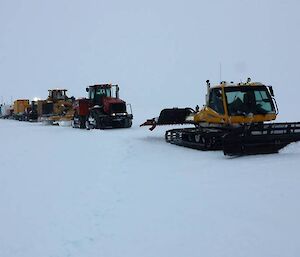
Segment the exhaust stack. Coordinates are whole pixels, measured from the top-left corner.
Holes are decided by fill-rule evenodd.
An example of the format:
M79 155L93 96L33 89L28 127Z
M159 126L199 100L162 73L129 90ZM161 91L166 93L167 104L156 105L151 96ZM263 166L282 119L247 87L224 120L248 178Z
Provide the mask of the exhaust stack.
M210 84L209 80L206 80L207 88L206 100L206 104L208 105L209 97L210 88Z

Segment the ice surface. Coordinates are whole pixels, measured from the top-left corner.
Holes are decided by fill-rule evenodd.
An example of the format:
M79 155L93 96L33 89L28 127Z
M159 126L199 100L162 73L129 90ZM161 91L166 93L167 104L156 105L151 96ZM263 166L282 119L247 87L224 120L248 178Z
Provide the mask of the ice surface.
M227 257L298 257L300 253L299 195L300 191L300 144L296 143L282 150L280 154L229 158L223 156L222 152L201 152L166 144L163 138L166 127L156 129L152 132L137 127L148 118L158 116L161 109L169 107L193 107L204 104L207 78L214 84L222 80L238 82L248 77L273 86L279 109L278 121L300 121L299 96L300 18L299 14L300 2L295 0L214 0L198 1L156 0L148 1L126 0L98 1L94 0L76 1L62 0L40 1L34 0L20 1L0 0L0 102L8 103L17 98L46 98L49 88L66 87L70 96L81 97L86 95L85 87L95 83L115 83L120 85L120 97L133 105L134 128L126 130L86 131L4 120L0 120L0 257L196 257L200 256Z
M150 132L135 125L132 129L98 130L91 131L6 120L0 120L1 141L0 160L0 256L11 257L38 257L42 256L57 257L61 256L90 257L153 256L157 257L208 256L278 256L293 257L300 254L299 223L300 209L298 201L300 191L299 182L300 144L296 143L288 147L278 154L230 158L223 156L222 152L203 152L171 145L164 142L163 136L166 126Z

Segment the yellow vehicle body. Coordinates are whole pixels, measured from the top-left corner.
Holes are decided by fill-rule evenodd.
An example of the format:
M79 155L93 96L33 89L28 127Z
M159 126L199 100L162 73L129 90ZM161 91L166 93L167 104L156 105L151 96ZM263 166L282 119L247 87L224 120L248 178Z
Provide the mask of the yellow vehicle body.
M278 110L272 87L258 82L252 82L249 77L246 83L238 83L238 84L222 82L218 86L211 87L207 79L207 88L206 103L200 111L198 105L195 110L189 107L183 108L166 108L161 111L159 116L148 120L139 126L152 126L148 129L152 130L158 125L193 124L195 127L178 128L167 130L165 134L165 139L168 143L199 150L223 150L225 155L234 156L257 154L261 154L276 153L290 143L300 141L300 122L284 122L280 123L270 122L276 119Z
M29 100L27 99L17 99L19 100L15 100L14 103L13 107L14 109L14 114L21 114L25 112L26 110L30 105Z
M60 122L65 122L71 125L71 120L73 119L74 113L73 107L72 104L73 99L68 97L66 94L67 90L65 89L50 89L52 90L47 90L49 91L49 95L47 99L38 104L38 112L42 112L42 121L43 121L47 124L52 124L56 125L59 124L60 126Z
M212 109L208 107L204 107L204 108L194 115L194 123L196 124L206 122L206 123L223 124L234 125L234 124L255 123L268 121L275 120L276 118L276 114L256 115L251 116L247 117L243 116L229 116L228 114L222 115L218 113Z
M72 107L72 103L68 101L64 100L59 100L58 102L54 103L53 108L53 115L49 117L49 120L54 122L59 121L70 121L72 120L74 115L74 111Z
M43 113L42 110L42 108L43 104L47 101L43 100L37 100L37 107L38 117L41 117Z
M204 123L208 123L230 125L250 123L257 123L274 120L276 119L277 113L275 112L263 114L253 114L251 113L247 115L243 114L239 115L231 115L228 109L228 104L226 94L226 88L231 87L235 87L235 89L240 89L238 88L246 89L250 87L255 90L255 87L259 88L263 85L261 83L253 82L235 84L223 82L219 85L208 89L208 94L214 89L219 89L220 92L222 92L220 97L221 99L224 112L220 113L209 106L210 105L208 101L204 107L194 115L193 119L195 124Z

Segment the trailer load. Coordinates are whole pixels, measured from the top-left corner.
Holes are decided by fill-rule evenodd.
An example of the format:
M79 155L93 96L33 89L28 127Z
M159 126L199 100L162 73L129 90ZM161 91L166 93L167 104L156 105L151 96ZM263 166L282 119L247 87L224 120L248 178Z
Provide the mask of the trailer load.
M3 119L7 119L12 118L14 109L12 105L9 105L4 103L2 104L1 105L1 109L0 118Z
M25 119L27 108L30 106L29 101L28 99L17 99L19 100L15 100L13 106L13 119L20 120L20 121L24 121Z

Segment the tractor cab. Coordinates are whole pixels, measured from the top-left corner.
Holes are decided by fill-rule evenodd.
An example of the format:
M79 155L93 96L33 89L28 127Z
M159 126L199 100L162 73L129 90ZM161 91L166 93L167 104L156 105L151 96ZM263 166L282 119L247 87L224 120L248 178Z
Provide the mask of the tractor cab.
M53 101L63 100L67 100L68 98L66 94L67 90L65 89L50 89L52 90L48 90L49 94L48 96L48 100Z
M97 85L90 86L85 90L87 91L89 95L89 99L93 102L94 105L103 105L103 102L105 98L114 98L118 99L119 97L119 89L118 85L104 84L101 84Z
M275 120L278 112L272 88L263 84L256 82L252 82L248 79L247 83L240 83L236 84L223 82L219 85L211 87L209 81L207 81L207 90L208 88L206 104L203 109L195 115L194 119L196 123L202 122L215 123L238 124L269 121Z
M229 115L238 115L242 114L247 115L251 113L255 115L261 115L272 114L276 113L275 106L272 98L266 86L262 85L258 85L256 86L249 86L247 87L243 86L229 87L225 88L225 93L228 112Z
M225 109L229 116L247 115L251 113L255 115L258 114L268 114L276 112L274 103L271 95L267 87L263 85L259 85L255 86L226 86L222 91L222 87L218 87L210 89L208 102L207 106L215 111L220 114L225 114Z

